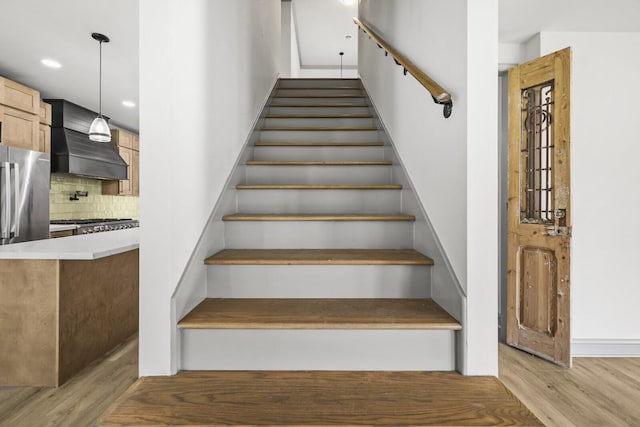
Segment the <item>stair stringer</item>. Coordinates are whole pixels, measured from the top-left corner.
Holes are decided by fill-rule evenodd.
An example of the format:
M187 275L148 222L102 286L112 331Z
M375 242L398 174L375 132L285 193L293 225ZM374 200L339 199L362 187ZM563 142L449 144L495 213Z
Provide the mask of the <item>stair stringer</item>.
M276 77L271 90L265 99L259 114L251 126L247 137L218 199L212 210L201 235L190 257L172 296L171 303L172 345L172 372L177 373L181 364L181 334L177 326L177 322L207 297L207 269L202 260L211 254L225 249L223 216L236 213L237 209L236 185L244 183L246 179L246 162L253 157L254 144L260 139L260 129L264 124L269 105L277 90L279 79Z
M425 209L417 194L414 190L414 186L396 149L393 141L372 98L367 96L368 105L374 113L374 123L379 129L380 140L384 142L385 154L385 160L393 161L393 182L403 186L402 195L402 212L417 217L414 226L414 249L429 256L435 261L430 270L430 296L435 301L452 316L462 324L462 330L455 332L456 350L456 369L460 372L465 373L466 323L466 295L456 275ZM364 80L360 80L364 91L368 95Z

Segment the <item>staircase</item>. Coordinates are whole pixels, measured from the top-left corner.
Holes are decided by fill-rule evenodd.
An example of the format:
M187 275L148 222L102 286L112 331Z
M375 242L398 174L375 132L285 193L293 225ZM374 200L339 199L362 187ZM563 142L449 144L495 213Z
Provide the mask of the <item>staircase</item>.
M430 298L431 259L414 249L414 215L402 210L408 189L399 183L401 168L390 160L390 150L359 79L281 79L257 130L260 135L244 168L244 181L235 187L237 212L223 216L225 249L207 258L207 297L181 320L181 370L389 370L450 371L455 369L455 331L462 329L459 323Z
M409 425L419 426L506 425L543 425L494 377L467 377L451 371L455 368L456 351L453 336L462 326L429 296L441 294L443 276L436 271L438 283L431 284L432 259L413 248L426 246L425 221L401 168L366 99L359 80L282 80L259 122L254 143L242 156L243 164L235 171L221 208L225 215L214 214L212 225L218 234L221 218L224 228L224 249L207 257L207 296L179 321L180 370L176 376L140 378L97 423L101 426L158 425L276 425L280 426ZM432 256L443 259L438 248Z

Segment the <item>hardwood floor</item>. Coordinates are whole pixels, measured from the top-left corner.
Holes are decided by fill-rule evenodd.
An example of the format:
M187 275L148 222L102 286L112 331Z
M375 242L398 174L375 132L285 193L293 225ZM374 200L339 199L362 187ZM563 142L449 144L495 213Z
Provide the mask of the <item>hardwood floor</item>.
M93 425L98 417L123 393L138 379L138 340L136 335L103 358L93 363L59 388L15 387L16 388L0 387L0 426L5 427L84 427Z
M574 359L574 367L569 370L559 368L539 359L504 345L500 345L500 379L546 426L640 426L640 358L610 359L590 358ZM91 426L106 409L137 379L137 338L133 338L103 359L93 364L60 388L0 388L0 426L6 427L59 426Z
M568 369L559 367L522 351L500 344L499 355L499 378L530 410L548 426L577 426L581 427L594 426L640 426L640 358L574 358L573 368Z
M494 377L466 377L454 372L277 371L186 371L172 377L142 378L129 390L112 411L99 421L99 426L213 425L218 426L301 426L305 425L340 426L358 425L369 426L484 426L488 425L511 426L539 426L543 425Z

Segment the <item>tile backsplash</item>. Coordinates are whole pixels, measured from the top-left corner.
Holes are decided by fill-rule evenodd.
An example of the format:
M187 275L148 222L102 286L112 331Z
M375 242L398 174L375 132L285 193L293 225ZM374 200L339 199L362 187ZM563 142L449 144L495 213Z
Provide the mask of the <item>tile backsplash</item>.
M50 216L51 220L72 219L107 218L139 218L139 198L130 196L116 196L102 195L102 181L100 180L61 174L51 174L50 201ZM71 201L70 197L77 191L88 191L88 197L79 197L79 201Z

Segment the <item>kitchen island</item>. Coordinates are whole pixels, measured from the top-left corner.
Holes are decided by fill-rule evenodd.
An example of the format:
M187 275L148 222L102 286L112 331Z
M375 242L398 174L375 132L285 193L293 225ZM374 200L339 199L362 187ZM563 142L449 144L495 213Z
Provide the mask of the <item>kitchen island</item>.
M138 331L138 322L139 228L93 234L27 242L0 246L0 386L57 386L62 384L89 364Z

